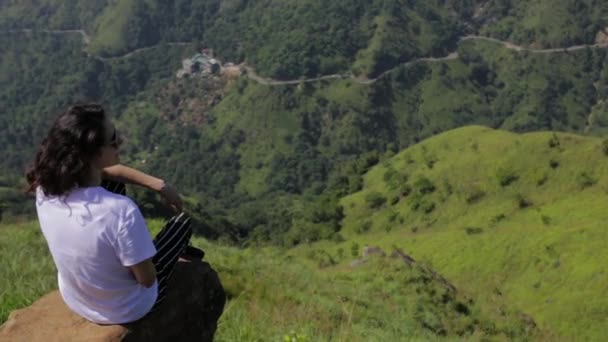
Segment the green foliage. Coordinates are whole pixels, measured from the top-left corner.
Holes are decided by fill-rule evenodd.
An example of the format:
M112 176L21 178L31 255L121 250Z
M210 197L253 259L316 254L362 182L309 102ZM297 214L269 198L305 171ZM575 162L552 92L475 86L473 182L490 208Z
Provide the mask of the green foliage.
M396 196L392 197L390 201L390 205L395 205L400 201L400 197L399 196Z
M520 193L519 192L516 196L516 201L517 205L520 209L524 209L529 207L533 205L533 203L529 198L524 195Z
M380 207L385 204L387 200L382 193L376 192L371 192L366 195L365 200L369 208L374 209L376 209Z
M468 204L472 204L477 202L481 200L485 197L486 193L481 189L478 187L471 185L465 192L466 197L465 198L465 199Z
M431 180L423 176L420 176L414 184L414 188L415 188L418 194L423 195L429 194L435 191L436 189L435 185L431 182Z
M359 250L360 248L359 244L355 242L352 242L350 248L352 258L353 257L358 257L360 254Z
M305 342L309 341L309 340L306 335L300 335L293 331L292 331L288 334L284 335L283 340L285 342Z
M491 224L497 224L502 221L506 219L506 215L504 214L499 214L495 216L491 219Z
M519 178L515 171L510 168L506 167L503 167L498 169L496 175L498 179L499 183L501 187L505 187L510 185L514 182L518 180Z
M465 227L465 229L464 229L467 235L470 235L479 234L483 233L483 229L479 227Z
M359 226L356 228L356 232L360 234L368 232L371 230L373 224L371 220L366 220L362 222L361 222Z
M560 141L558 137L554 132L549 140L548 145L551 148L559 148L560 146Z
M560 162L554 159L551 159L549 162L549 166L553 169L554 169L558 168L560 164L558 163Z
M0 116L0 144L3 148L2 174L21 175L23 166L32 159L36 142L31 137L43 137L54 114L76 99L101 100L110 110L119 128L130 137L123 150L123 162L169 180L196 202L194 212L209 223L213 236L246 243L261 242L289 244L337 238L336 219L310 224L308 207L321 195L338 197L358 191L365 185L360 176L392 153L454 127L475 123L519 131L544 130L581 132L605 82L605 50L594 49L548 54L517 53L493 42L476 40L454 43L470 26L501 38L493 23L513 28L513 18L525 17L518 2L503 4L500 11L491 3L477 15L492 13L492 20L469 21L476 9L474 2L442 4L429 2L375 1L368 3L347 0L330 3L314 0L268 5L264 2L124 1L117 2L75 1L73 7L46 0L33 3L1 3L0 27L26 27L50 29L84 28L93 41L85 48L78 34L19 33L2 35L0 43L7 48L0 58L0 105L11 115ZM374 83L363 85L349 79L266 87L244 77L233 82L171 79L183 59L202 47L211 47L223 62L247 61L259 74L292 79L339 72L372 75L396 68ZM465 146L481 153L484 141L473 136L457 145L444 145L407 156L408 165L418 162L432 172L448 161L439 152ZM386 171L387 188L407 197L415 183L407 185L409 172L397 167L395 172ZM460 59L397 65L421 57L444 56L457 49ZM103 61L88 57L84 50L100 55L119 55L143 46L152 46L124 58ZM577 19L567 24L569 34L581 28L599 30L594 11L593 26ZM603 133L607 129L599 114L591 133ZM446 186L446 194L425 204L428 211L434 203L445 203L451 191ZM4 217L21 206L2 202ZM162 45L171 41L195 41L191 46ZM604 10L589 3L583 12ZM146 211L154 212L155 203L148 203ZM285 203L274 205L274 198L285 199ZM211 92L209 105L201 105ZM564 9L562 0L554 7Z
M598 180L585 171L583 171L579 173L577 177L577 181L581 189L586 189L584 188L590 187L596 184Z
M608 156L608 139L603 139L601 145L602 151L605 156Z
M605 27L605 19L608 9L604 6L592 1L559 1L544 0L531 3L525 1L493 2L484 8L481 21L492 19L482 30L483 33L490 34L498 38L507 39L516 43L529 44L545 47L561 47L585 43L593 43L599 29Z
M547 181L549 176L547 172L545 172L537 179L536 184L537 186L541 186L545 184Z

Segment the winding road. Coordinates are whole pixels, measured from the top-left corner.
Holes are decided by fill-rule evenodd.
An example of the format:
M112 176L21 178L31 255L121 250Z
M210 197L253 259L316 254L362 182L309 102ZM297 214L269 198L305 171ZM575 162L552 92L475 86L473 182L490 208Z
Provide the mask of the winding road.
M444 57L428 57L420 58L400 64L390 69L383 72L374 78L369 78L362 76L355 76L352 74L338 74L328 75L312 78L293 80L287 80L283 81L262 77L256 74L254 69L250 67L246 67L248 77L262 84L271 86L284 85L290 85L302 83L306 83L332 79L351 79L356 83L366 85L374 83L388 74L393 72L402 67L420 63L433 62L439 62L457 59L460 57L458 52L452 52ZM506 48L519 52L528 52L536 54L545 54L569 52L591 48L608 48L608 43L580 45L572 46L564 48L538 49L532 49L524 47L508 42L489 37L474 35L469 35L460 38L458 42L478 40L499 44Z
M356 76L351 73L326 75L312 78L285 80L278 80L259 76L251 66L243 66L247 72L247 77L261 84L271 86L294 85L302 83L311 83L325 80L344 79L350 79L356 83L366 85L372 84L387 75L402 67L420 63L435 62L439 62L457 59L460 57L458 52L452 52L444 57L424 57L403 63L383 72L374 78L368 78L364 76ZM107 57L103 57L91 54L86 50L91 41L91 37L82 29L62 30L44 30L20 29L5 31L9 33L30 33L39 32L53 34L78 34L82 37L83 45L83 51L90 57L105 62L110 61L114 61L127 58L144 51L153 49L162 46L186 46L192 44L192 42L168 42L146 47L139 48L119 56ZM468 35L460 38L459 42L478 40L499 44L506 48L519 52L527 52L537 54L546 54L570 52L590 48L608 48L608 43L588 44L578 45L562 48L540 49L531 49L508 42L489 37L474 35Z

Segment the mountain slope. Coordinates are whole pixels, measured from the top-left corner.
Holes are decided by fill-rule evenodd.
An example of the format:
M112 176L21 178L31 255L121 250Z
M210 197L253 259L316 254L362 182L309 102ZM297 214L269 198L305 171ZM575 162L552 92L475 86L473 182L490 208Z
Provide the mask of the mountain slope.
M376 259L353 270L346 265L350 258L345 256L330 256L312 247L307 253L310 257L290 254L275 248L255 249L237 249L210 243L195 237L193 243L206 251L206 259L218 273L229 299L219 323L215 341L236 341L283 340L285 335L310 341L391 341L403 339L435 340L448 338L452 340L489 339L523 339L535 336L540 332L515 315L494 318L479 308L473 297L464 296L441 281L439 276L423 265L409 265L397 259ZM26 306L44 294L56 288L55 270L42 235L36 223L24 223L0 227L0 280L3 290L0 294L0 324L5 321L10 311ZM318 265L315 261L319 256L340 264L332 267ZM152 233L158 232L163 224L160 220L149 221Z
M348 239L361 242L373 241L384 246L396 245L402 247L416 259L426 260L460 287L475 294L489 306L497 308L497 303L508 303L532 316L540 326L564 338L605 339L606 305L604 298L607 276L604 270L608 255L602 246L608 237L603 225L607 218L604 202L608 194L607 142L596 138L587 138L570 134L541 132L521 135L475 126L445 132L403 151L374 168L365 176L363 190L343 199L345 214L343 235Z

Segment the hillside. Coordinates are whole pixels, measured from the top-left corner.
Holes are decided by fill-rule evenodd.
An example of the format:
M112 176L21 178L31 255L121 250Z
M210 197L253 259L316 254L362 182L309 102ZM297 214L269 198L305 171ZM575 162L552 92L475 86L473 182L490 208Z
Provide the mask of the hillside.
M522 339L539 336L540 332L515 313L500 317L493 317L479 308L474 297L464 296L441 281L440 277L423 264L409 265L400 260L375 258L355 269L348 268L348 263L353 257L344 253L331 256L321 250L310 248L302 255L292 255L276 248L254 249L238 249L214 244L196 237L193 244L206 250L206 259L218 272L229 299L220 321L215 341L255 341L284 340L286 336L302 341L392 341L406 339L438 340L447 338L451 340ZM10 311L27 305L56 286L55 270L43 238L36 223L23 223L0 227L0 284L3 290L0 294L0 324L5 321ZM154 220L149 222L153 233L159 231L162 221Z
M415 259L426 261L467 293L474 293L483 305L501 311L500 306L506 304L531 316L539 325L561 339L602 340L606 338L606 273L604 269L608 256L603 247L607 238L605 201L608 194L607 141L563 133L544 132L517 134L475 126L450 131L424 141L399 153L370 170L365 176L363 190L344 198L341 203L344 207L343 235L349 242L372 243L388 248L393 245L401 247Z
M23 169L56 113L75 100L101 101L109 110L128 140L123 149L123 161L171 180L192 199L192 210L220 235L240 243L270 242L287 245L333 237L340 229L340 196L360 189L361 174L384 157L441 132L465 125L478 124L515 131L553 130L600 135L607 131L606 104L608 74L605 45L591 47L604 26L605 6L591 1L537 1L531 11L520 1L372 1L271 1L158 2L153 0L65 2L47 0L34 2L16 1L0 3L0 144L3 155L0 170L11 179L11 187L21 188ZM242 63L259 76L279 83L263 84L252 73L229 81L222 79L175 79L184 58L190 57L202 47L211 47L222 63ZM10 219L26 211L9 196L0 193L3 217ZM533 50L548 47L576 47L576 50ZM339 73L335 78L305 82L319 75L330 76Z
M121 55L138 48L155 45L162 42L196 42L215 49L221 58L236 62L247 61L265 74L281 78L296 78L306 75L329 74L350 69L354 72L375 75L402 62L423 56L443 55L452 48L457 38L467 33L478 33L535 47L560 47L592 43L607 26L608 6L595 0L564 0L510 1L490 0L462 1L409 1L401 0L379 1L342 0L329 3L320 0L292 1L259 0L255 1L236 0L199 2L188 0L174 1L140 0L117 1L97 0L59 2L52 0L34 2L13 1L0 3L0 30L28 29L65 30L81 29L87 32L91 53L107 56Z
M608 194L607 172L608 143L603 139L564 133L540 132L520 134L478 126L467 126L432 137L384 159L364 175L362 189L341 199L343 209L340 236L331 241L299 244L296 248L233 248L197 238L194 244L204 248L212 265L217 268L231 299L218 331L218 340L275 339L284 335L304 335L311 340L393 340L405 337L429 340L438 338L463 339L601 340L605 338L605 266L608 256L604 251L606 212L602 201ZM2 313L27 304L54 286L52 264L36 224L5 225L0 231L0 250L14 257L2 257L6 292L0 298ZM401 249L416 262L412 263L387 257L360 258L364 246L378 246L390 254L395 249ZM152 232L158 231L161 221L151 219ZM25 254L16 249L23 244L32 246Z

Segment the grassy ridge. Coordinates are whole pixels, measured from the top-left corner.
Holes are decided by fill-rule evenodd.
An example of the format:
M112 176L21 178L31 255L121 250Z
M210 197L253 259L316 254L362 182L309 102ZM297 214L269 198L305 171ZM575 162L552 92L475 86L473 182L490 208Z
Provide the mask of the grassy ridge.
M303 341L384 341L406 339L436 340L442 337L459 340L494 338L522 338L537 333L514 316L504 317L498 320L490 319L475 303L474 298L462 296L444 285L428 268L420 265L411 266L394 259L374 259L354 270L347 266L349 258L342 255L332 257L313 247L287 252L273 248L257 249L239 249L215 245L196 237L193 243L206 250L208 260L218 272L229 298L216 335L217 341L258 341L279 340L289 335ZM0 294L0 322L5 321L10 311L28 305L43 294L56 287L55 270L36 222L0 227L0 285L3 290ZM152 219L149 223L153 234L161 229L162 221ZM332 264L318 267L318 257L336 259Z
M604 202L608 194L606 145L598 138L587 138L570 134L541 132L521 135L476 126L453 130L427 140L404 151L371 170L366 176L364 190L343 199L345 210L344 233L347 238L360 242L371 241L383 246L402 245L414 258L427 261L463 289L477 295L487 306L499 311L502 304L508 303L532 316L540 326L562 337L595 340L605 338L606 310L605 292L607 276L604 269L608 254L602 246L608 237L604 224L607 218Z

